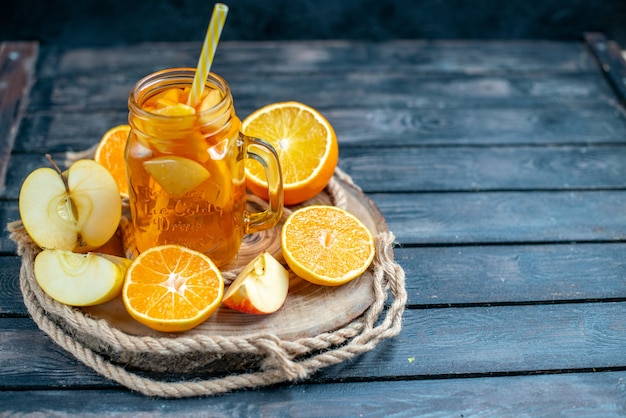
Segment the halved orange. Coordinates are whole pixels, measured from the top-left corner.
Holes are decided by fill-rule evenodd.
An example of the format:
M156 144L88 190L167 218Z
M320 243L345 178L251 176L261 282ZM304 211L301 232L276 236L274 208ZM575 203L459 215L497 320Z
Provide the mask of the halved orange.
M129 314L139 322L153 329L164 332L182 332L198 326L212 315L220 305L224 291L224 283L221 273L209 257L199 252L177 245L163 245L150 248L139 255L128 268L122 293L124 304Z
M292 101L270 104L252 113L242 122L242 130L246 135L262 139L271 144L278 154L284 182L284 201L286 205L294 205L305 201L315 196L325 188L334 173L338 160L338 144L334 129L324 116L316 110L304 104ZM254 159L246 159L246 184L250 191L260 197L267 199L267 182L263 166Z
M128 196L128 189L125 160L124 152L130 129L130 125L122 124L114 127L108 130L102 137L95 151L94 160L104 166L113 176L118 186L121 195Z
M294 211L286 220L281 231L281 244L283 255L292 271L300 277L315 284L330 286L336 286L349 282L364 273L372 262L375 254L374 240L371 231L356 217L348 211L334 206L318 205L312 205Z

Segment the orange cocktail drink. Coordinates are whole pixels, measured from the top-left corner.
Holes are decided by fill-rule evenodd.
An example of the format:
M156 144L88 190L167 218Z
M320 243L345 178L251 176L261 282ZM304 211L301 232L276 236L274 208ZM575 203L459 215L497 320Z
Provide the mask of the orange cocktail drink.
M197 104L193 107L187 104L195 69L176 68L154 73L139 81L129 98L129 122L131 130L126 150L130 208L136 247L139 252L158 245L176 244L197 250L210 256L217 265L223 264L236 255L245 234L268 228L276 224L282 212L282 183L278 159L272 147L260 140L240 134L241 122L236 115L229 87L225 80L214 74L210 74ZM270 209L260 213L246 212L245 158L260 159L268 169L268 178L271 185L268 197Z

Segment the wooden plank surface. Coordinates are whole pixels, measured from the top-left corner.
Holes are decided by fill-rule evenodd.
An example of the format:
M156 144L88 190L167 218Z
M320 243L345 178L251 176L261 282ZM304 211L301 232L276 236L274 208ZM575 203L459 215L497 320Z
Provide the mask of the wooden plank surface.
M507 109L524 108L531 109L540 106L605 105L614 99L614 93L604 80L595 74L561 74L557 76L550 74L452 74L415 76L415 74L390 72L383 78L376 72L362 72L346 75L323 73L307 74L307 83L302 83L303 75L291 74L268 74L264 76L265 83L255 82L259 75L234 73L228 80L235 98L235 106L243 116L266 104L289 99L311 104L321 111L339 108L367 109L372 110L380 108L401 109L408 108L423 109L432 108L445 109L476 108L481 109L497 107ZM42 89L34 91L31 98L34 109L57 107L70 111L120 110L124 109L128 95L137 79L137 75L121 73L99 74L61 77L54 79L54 84L49 86L53 81L49 79L39 79ZM345 91L352 92L346 96Z
M27 104L30 88L33 82L34 72L38 46L37 42L8 42L0 44L0 191L5 190L5 178L8 167L9 158L14 144L15 138L22 116L23 110Z
M626 260L623 256L626 251L626 244L616 243L509 245L433 246L417 247L400 247L395 250L396 258L411 279L407 282L408 306L416 308L512 304L553 303L595 301L623 301L626 297ZM15 317L28 317L16 279L19 275L20 259L15 256L4 256L0 272L3 296L0 300L0 315Z
M441 110L437 109L390 108L370 110L366 109L336 108L324 110L324 114L334 126L342 149L342 156L350 157L351 147L410 147L416 149L423 147L463 145L481 147L492 145L602 145L623 144L622 132L626 127L622 110L611 103L594 103L588 106L581 104L572 110L563 105L536 108L500 109L484 109L466 108ZM127 111L119 104L116 110L96 110L84 113L68 112L31 112L24 116L15 146L16 151L35 153L73 150L77 151L97 142L108 127L127 122ZM115 100L121 104L121 97Z
M384 380L478 375L542 373L553 372L607 370L626 363L626 316L622 315L626 307L626 302L587 303L498 306L469 306L440 309L412 309L405 313L401 336L382 342L377 348L354 359L319 371L312 379L317 382L352 380ZM27 388L37 384L50 387L84 385L118 385L107 380L85 365L69 360L68 354L43 335L29 319L21 318L0 319L3 332L0 338L0 367L5 385L14 388ZM27 341L32 342L17 353L13 347L24 346ZM187 379L204 376L192 373Z
M409 192L414 190L427 191L489 191L514 190L518 191L565 190L623 189L626 184L626 149L623 145L605 146L564 145L547 147L525 146L474 147L470 146L444 147L411 147L405 146L358 149L345 148L342 155L341 168L352 174L354 180L368 192Z
M17 278L20 261L6 235L0 237L0 402L3 412L63 414L196 415L398 416L567 415L619 415L626 407L623 395L626 335L626 171L626 114L594 56L582 42L400 41L378 43L330 41L326 42L227 42L220 46L215 69L229 76L240 117L270 101L299 99L321 110L335 127L340 143L340 165L379 207L398 242L394 255L406 272L408 301L401 334L356 359L322 370L308 382L233 393L211 399L191 399L174 402L144 398L108 381L52 343L32 322L21 299ZM4 222L19 218L17 199L21 182L31 170L46 163L46 151L61 159L66 151L80 151L94 144L108 127L125 122L127 93L139 77L164 66L195 65L198 43L181 44L148 44L92 50L86 49L41 48L37 76L11 158L0 213Z
M607 39L603 34L597 33L586 33L584 39L598 62L608 81L613 88L618 98L622 105L626 105L626 62L620 46L615 42Z
M469 192L402 194L375 194L371 196L400 242L404 244L458 244L544 242L601 241L619 241L626 237L626 214L623 209L626 204L626 191L574 191L560 192L546 191L542 192L487 192L483 193Z
M533 417L568 416L621 416L623 412L623 392L625 388L626 372L613 372L551 374L527 376L508 376L453 379L371 382L349 382L322 384L281 385L267 390L250 390L242 394L234 393L223 395L217 399L195 398L172 401L165 401L113 389L98 390L99 396L93 396L94 390L78 388L68 396L67 390L0 391L0 401L8 415L14 413L26 415L43 411L49 415L75 415L90 411L95 416L109 415L115 410L117 416L259 416L337 417L341 416L376 417L388 416L412 418L418 416L446 417L501 416L516 416L522 411Z
M220 58L216 57L214 71L228 75L239 114L245 115L264 104L275 101L293 99L311 103L321 110L362 108L367 109L395 109L492 107L494 103L516 107L534 106L540 101L576 101L605 104L614 98L612 90L603 79L597 77L597 65L582 44L550 42L520 42L514 44L515 51L510 52L511 44L504 42L484 42L479 50L471 50L461 42L448 42L443 49L440 42L385 42L379 44L337 41L333 42L307 43L305 51L301 42L269 43L220 43ZM92 110L100 109L119 110L124 108L129 91L137 80L152 71L173 66L195 66L198 44L152 44L135 46L125 49L115 48L44 51L38 89L33 92L31 110L46 109L50 106ZM253 82L260 76L264 77L265 83Z
M488 148L467 146L447 147L411 147L407 146L366 148L341 147L340 169L350 173L354 181L369 193L399 193L417 190L421 192L445 192L550 191L574 191L623 190L626 186L626 148L622 145L572 146L562 145L547 147L523 146L504 146ZM8 198L17 199L22 181L33 169L48 164L45 153L15 154L9 164L7 188L4 193ZM64 152L48 151L61 164L66 160ZM82 143L95 144L98 140L88 141Z
M343 73L365 70L375 72L391 70L430 74L455 73L543 73L547 71L555 73L597 73L597 63L582 43L550 41L502 41L485 39L476 48L464 41L393 40L376 43L364 41L303 41L257 42L229 41L221 42L217 51L213 66L216 72L243 73L249 70L256 74L292 74L308 76L310 72ZM174 43L153 43L130 45L121 47L79 48L46 48L41 55L42 67L38 75L44 78L55 78L69 75L113 72L142 75L164 68L182 66L195 67L200 47L199 42L178 42Z
M404 245L435 245L450 244L454 245L506 243L513 244L525 242L534 243L560 243L577 241L588 242L596 241L611 242L624 240L626 236L626 191L575 191L559 192L545 191L541 192L487 192L483 193L469 192L402 194L371 194L370 196L381 211L391 231L395 234L398 241ZM0 201L0 214L10 221L20 219L16 201ZM14 244L5 236L0 239L0 252L16 251Z

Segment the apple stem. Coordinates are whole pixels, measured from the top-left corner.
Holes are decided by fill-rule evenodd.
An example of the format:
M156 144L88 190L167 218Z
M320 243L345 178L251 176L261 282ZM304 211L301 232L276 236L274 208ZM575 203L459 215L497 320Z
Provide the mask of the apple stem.
M69 185L66 176L64 176L62 171L58 165L54 160L51 155L51 154L48 153L44 155L46 156L46 157L55 169L58 172L62 179L66 189L67 190L69 191Z

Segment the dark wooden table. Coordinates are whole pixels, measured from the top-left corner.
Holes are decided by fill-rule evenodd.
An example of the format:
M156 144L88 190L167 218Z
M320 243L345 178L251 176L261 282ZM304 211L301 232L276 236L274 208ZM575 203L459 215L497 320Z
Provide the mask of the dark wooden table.
M406 271L408 298L401 334L356 359L322 370L307 381L204 398L170 400L147 398L104 378L55 345L28 317L18 285L20 261L6 233L0 240L0 415L35 414L222 416L483 416L626 415L626 117L623 92L626 70L617 45L591 33L579 42L420 41L366 42L261 42L220 44L214 69L230 81L240 117L272 101L298 100L321 110L335 127L340 143L340 165L377 205L397 238L396 258ZM107 128L127 121L126 94L140 77L159 68L195 65L200 44L147 44L103 49L67 49L8 42L0 47L0 156L3 188L0 209L3 224L18 219L17 200L21 183L30 170L46 165L45 152L61 159L67 151L79 151L94 145Z

